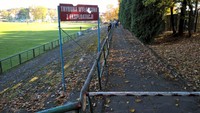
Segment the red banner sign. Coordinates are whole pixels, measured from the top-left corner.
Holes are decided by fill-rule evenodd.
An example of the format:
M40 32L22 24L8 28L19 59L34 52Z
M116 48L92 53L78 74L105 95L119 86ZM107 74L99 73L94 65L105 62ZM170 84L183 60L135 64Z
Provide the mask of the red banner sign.
M98 20L99 11L98 10L98 6L96 5L80 5L74 6L71 4L60 4L60 17L61 21L89 21Z

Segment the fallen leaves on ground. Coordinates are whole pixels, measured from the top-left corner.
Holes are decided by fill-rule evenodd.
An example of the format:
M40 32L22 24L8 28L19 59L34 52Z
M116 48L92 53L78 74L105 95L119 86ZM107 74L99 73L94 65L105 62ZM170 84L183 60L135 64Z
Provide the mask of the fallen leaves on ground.
M193 89L197 90L197 88L200 89L200 37L199 33L195 33L191 38L183 37L175 37L177 38L169 37L169 36L162 39L158 39L155 41L160 43L159 44L157 43L149 46L157 53L157 54L171 65L182 75L181 77L185 79L188 83L189 88L190 87L193 87Z
M135 112L135 109L130 109L130 112L133 113Z
M142 100L140 99L135 99L135 102L138 103L142 102Z

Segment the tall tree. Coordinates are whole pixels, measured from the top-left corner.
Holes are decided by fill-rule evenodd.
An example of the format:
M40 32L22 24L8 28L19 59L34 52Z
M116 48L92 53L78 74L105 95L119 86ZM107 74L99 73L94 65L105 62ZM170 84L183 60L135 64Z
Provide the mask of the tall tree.
M173 34L176 34L176 32L174 20L174 14L173 10L174 12L174 7L172 5L170 8L171 15L171 19L170 17L171 21L171 24L173 32Z
M178 33L181 37L183 34L184 28L184 24L186 23L184 23L186 12L186 8L187 2L188 1L184 0L182 2L181 13L180 14L179 27Z
M190 10L189 12L189 16L188 27L188 31L189 37L191 37L194 23L194 17L193 10L193 6L191 2L192 1L188 1L188 5Z
M49 15L52 19L57 16L56 11L55 9L49 9L48 12Z
M6 11L8 10L4 10L0 12L2 13L1 14L4 19L8 19L10 15L10 12Z
M174 13L175 1L173 0L171 0L169 4L171 16L170 17L171 22L170 20L171 23L173 34L176 34L175 21L174 17Z
M17 14L19 19L29 19L29 9L27 8L24 8L20 9L20 10L18 14Z
M127 2L125 4L126 8L125 6L125 14L126 16L124 18L124 28L129 29L131 32L131 17L132 19L131 15L131 11L133 7L132 8L133 4L133 0L127 0Z
M131 11L132 12L131 26L131 30L139 39L145 43L151 43L149 42L153 41L154 36L158 34L163 31L164 25L163 27L164 23L163 18L164 12L160 11L160 7L156 7L160 5L160 0L156 0L156 1L151 3L146 6L144 4L141 0L134 0L133 3L133 7ZM153 7L155 8L152 8Z
M124 17L126 16L125 13L125 5L127 1L128 0L121 0L119 11L119 19L123 26L125 21Z
M194 32L196 32L198 19L198 1L200 0L196 0L195 3L195 23Z
M115 7L112 5L108 5L107 8L106 13L105 11L104 17L105 21L107 21L111 20L118 19L119 7Z
M118 19L119 7L115 7L112 5L108 5L107 8L106 12L104 14L104 21L108 21L116 19Z
M33 7L31 8L31 12L34 17L35 20L42 19L42 21L46 18L47 12L47 8L46 7L38 6L37 7Z

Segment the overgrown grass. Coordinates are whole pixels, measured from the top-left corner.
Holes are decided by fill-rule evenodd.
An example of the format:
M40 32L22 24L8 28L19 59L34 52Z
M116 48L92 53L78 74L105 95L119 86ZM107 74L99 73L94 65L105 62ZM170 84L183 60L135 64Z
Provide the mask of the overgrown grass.
M13 23L1 22L0 25L0 59L2 59L12 55L29 49L52 41L58 39L58 27L57 23ZM96 25L97 24L85 23L62 23L61 26L64 30L70 34L72 34L79 31L80 29L80 25L82 28L82 30L84 30L91 27ZM63 34L63 36L67 36L65 35Z

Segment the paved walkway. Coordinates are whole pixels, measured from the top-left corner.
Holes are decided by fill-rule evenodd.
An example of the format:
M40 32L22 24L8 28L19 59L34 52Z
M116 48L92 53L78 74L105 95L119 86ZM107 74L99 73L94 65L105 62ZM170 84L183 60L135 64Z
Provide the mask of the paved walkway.
M161 62L157 60L157 59L146 46L145 46L127 31L120 27L118 27L114 32L112 43L111 52L108 61L109 66L108 69L108 82L106 86L106 91L185 91L188 89L181 82L173 78L173 77L165 67L163 67ZM200 113L200 97L137 97L127 96L129 97L121 96L115 97L106 97L103 102L99 99L92 101L97 103L96 110L95 108L95 113ZM103 106L98 106L101 101ZM100 109L98 108L103 107Z

